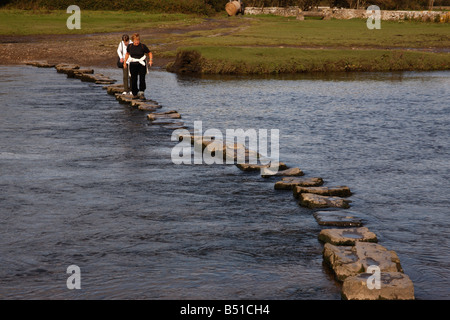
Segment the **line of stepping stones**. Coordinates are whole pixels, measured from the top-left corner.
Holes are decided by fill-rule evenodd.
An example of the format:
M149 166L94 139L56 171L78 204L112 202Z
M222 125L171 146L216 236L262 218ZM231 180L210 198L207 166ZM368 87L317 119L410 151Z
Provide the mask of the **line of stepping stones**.
M378 299L401 300L414 299L414 289L413 284L409 277L404 274L397 254L378 244L377 236L363 225L362 219L355 213L347 210L352 202L347 198L353 194L348 186L326 187L322 178L318 177L304 178L304 172L299 168L289 168L283 163L277 163L279 169L276 173L270 170L270 164L261 164L262 156L240 144L217 141L213 137L197 136L192 133L188 136L179 135L179 141L189 139L192 145L198 144L212 154L218 151L222 152L224 159L233 161L238 168L245 172L260 171L263 178L282 177L273 187L277 190L291 190L301 206L312 209L334 208L334 211L315 211L313 215L320 226L328 227L333 226L338 228L322 230L317 238L324 244L323 255L324 260L334 273L337 281L342 282L342 298L352 300L374 300ZM103 87L109 95L114 95L119 102L137 108L142 111L148 112L147 118L152 125L158 125L170 129L187 128L181 120L181 115L175 110L155 112L162 108L158 103L152 100L132 99L131 95L123 94L123 85L113 83L117 81L100 74L95 74L93 69L82 69L79 65L65 64L49 64L45 62L29 62L28 65L44 68L54 68L60 73L65 73L70 78L76 78L82 81L108 85ZM366 272L370 266L378 266L381 272L381 289L368 289L367 280L374 275ZM237 163L237 154L239 150L244 153L246 161L252 156L259 160L259 164Z

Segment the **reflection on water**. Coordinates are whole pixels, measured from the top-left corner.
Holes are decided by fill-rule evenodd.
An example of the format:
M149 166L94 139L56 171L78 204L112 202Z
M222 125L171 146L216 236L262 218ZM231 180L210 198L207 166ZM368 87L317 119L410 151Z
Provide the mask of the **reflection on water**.
M273 190L274 180L242 172L233 166L173 165L170 159L171 131L148 125L144 113L119 104L96 85L82 83L50 70L27 67L1 67L0 81L2 98L0 124L0 182L1 242L0 298L73 298L276 299L340 299L340 290L322 264L322 246L317 239L320 229L310 211L297 206L290 193ZM193 127L193 121L202 120L204 129L280 129L280 160L305 171L308 176L322 176L328 185L347 185L354 191L352 209L361 214L382 245L398 253L404 269L415 284L416 298L447 298L449 283L448 201L449 162L449 73L377 73L281 76L274 78L214 77L179 77L163 72L152 72L149 76L148 96L181 113L186 124ZM82 273L82 290L73 292L66 289L66 268L73 264L80 266ZM120 70L96 70L120 79Z

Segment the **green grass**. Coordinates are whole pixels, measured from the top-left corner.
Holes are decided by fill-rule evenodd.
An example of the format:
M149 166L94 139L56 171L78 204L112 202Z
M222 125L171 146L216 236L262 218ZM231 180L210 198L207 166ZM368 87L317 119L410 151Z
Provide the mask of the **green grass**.
M190 52L195 51L200 53L201 57L198 62L202 73L209 74L267 74L311 72L346 71L389 71L412 70L450 70L450 58L448 54L442 53L418 52L394 50L349 50L345 49L327 50L288 48L259 48L225 47L188 47L180 50L180 52Z
M86 34L97 33L118 32L131 29L136 30L147 28L152 28L163 25L170 25L177 26L190 25L199 22L201 19L192 15L182 14L153 14L142 12L102 11L93 11L81 10L81 29L69 30L66 25L66 21L70 15L64 11L37 11L15 10L0 10L0 35L33 35L56 34Z
M293 18L269 17L242 18L243 23L247 21L251 22L250 26L244 30L231 35L218 38L199 38L188 41L190 45L198 45L213 46L217 45L250 46L303 46L350 47L354 46L363 47L407 47L411 48L424 47L450 47L450 39L449 24L403 21L397 22L383 21L381 30L369 30L366 25L366 21L361 19L343 20L310 20L298 21Z

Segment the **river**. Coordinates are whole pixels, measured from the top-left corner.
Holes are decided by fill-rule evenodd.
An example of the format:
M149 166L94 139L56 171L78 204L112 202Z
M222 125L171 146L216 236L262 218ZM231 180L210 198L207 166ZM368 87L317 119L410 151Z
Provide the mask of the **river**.
M340 288L322 262L322 244L316 239L321 229L310 210L300 207L289 192L273 190L275 179L263 179L256 173L244 173L232 165L174 165L170 156L175 143L170 140L172 130L150 125L143 112L120 104L97 85L69 78L52 70L24 66L0 66L0 264L0 299L340 299ZM152 71L148 77L147 96L159 102L165 110L174 109L180 112L186 125L192 128L194 121L202 121L204 129L280 129L280 160L291 166L298 166L309 176L320 176L330 185L348 185L353 192L351 209L363 217L368 228L377 234L380 244L397 252L405 272L414 282L416 299L448 299L450 284L449 201L450 72L358 73L260 77L199 77L179 76L161 71ZM81 268L81 290L68 290L66 268L75 264ZM121 69L98 69L103 73L120 80Z

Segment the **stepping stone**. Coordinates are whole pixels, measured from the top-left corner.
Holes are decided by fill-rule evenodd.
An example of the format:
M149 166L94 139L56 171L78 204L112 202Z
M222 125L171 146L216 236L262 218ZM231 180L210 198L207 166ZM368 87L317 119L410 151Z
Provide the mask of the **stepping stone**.
M299 204L304 207L312 209L317 208L328 208L332 207L337 208L342 208L346 209L350 207L351 201L347 199L336 197L323 196L315 194L309 193L299 193Z
M116 98L120 103L131 104L133 100L132 101L132 97L133 96L129 95L116 94L115 96Z
M414 285L410 278L406 275L400 272L380 272L380 289L374 288L370 290L367 284L368 278L373 275L370 273L364 273L346 278L343 283L342 288L342 298L348 300L414 300Z
M96 75L90 74L82 74L78 76L81 81L88 82L94 82L98 80Z
M184 126L184 123L178 120L178 119L162 118L164 119L159 119L152 121L149 122L150 124L155 125L163 125L180 126Z
M124 87L122 85L120 86L111 86L107 87L107 93L111 95L115 95L116 93L120 94L124 91Z
M102 84L100 85L108 84L112 84L116 82L116 80L110 79L99 79L94 82L97 84Z
M319 225L324 226L350 227L361 227L363 224L362 219L352 212L346 211L318 211L313 214L315 218Z
M320 186L324 183L322 178L318 177L311 178L289 177L285 177L280 181L276 182L274 188L278 190L294 190L294 196L295 194L295 187L299 186L306 187Z
M243 163L250 161L251 158L256 160L260 157L259 153L252 150L248 150L243 144L237 143L229 143L218 140L214 141L203 139L202 141L202 145L205 150L211 154L214 154L218 152L221 152L223 156L223 159L229 161L229 162L233 161L234 162L239 161ZM240 153L243 153L243 159L240 158L242 157Z
M210 142L216 138L213 136L208 136L190 135L179 135L178 138L180 142L186 139L190 140L190 141L192 145L197 141L201 141L202 145L204 140L206 142L204 143Z
M292 168L275 172L270 170L270 169L265 168L264 170L263 168L263 173L260 175L264 178L267 178L275 176L302 176L304 175L303 171L298 168Z
M138 109L142 111L155 111L160 108L161 108L161 106L152 104L142 103L140 105L139 103Z
M347 197L352 195L351 191L350 190L347 186L327 187L303 187L299 186L295 188L295 195L298 199L299 194L304 193L309 193L316 194L324 196L332 196Z
M226 152L226 159L232 160L236 164L243 164L251 162L257 161L261 159L261 155L257 152L253 150L250 150L244 147L244 156L239 155L237 149L227 147Z
M341 246L355 245L356 242L378 242L376 235L367 228L365 227L358 227L360 228L336 229L325 229L320 232L319 236L319 240L326 243L330 243L334 245L343 245Z
M354 276L367 271L369 267L374 265L379 267L381 272L403 272L398 255L393 251L389 251L384 247L376 243L364 242L356 242L354 246L337 246L327 243L324 245L323 256L324 261L328 264L335 274L337 281L343 281L349 277Z
M177 112L173 112L169 111L168 113L152 113L147 115L148 120L151 121L155 121L155 120L163 118L164 119L181 119L181 115Z
M93 74L94 72L94 70L92 69L71 69L64 72L66 73L68 78L81 78L83 74Z
M160 105L155 102L151 100L143 99L132 99L132 95L125 95L128 96L126 97L131 99L130 105L133 107L139 108L139 106L144 105L150 105L154 108L162 108Z
M117 81L112 79L108 77L107 77L102 74L93 74L81 73L83 74L79 74L79 79L84 82L93 82L97 84L111 84L116 82Z
M71 64L59 64L55 66L55 67L58 73L66 73L74 69L79 69L80 67L79 65Z
M244 171L257 171L265 168L269 168L271 165L271 164L264 165L258 164L253 164L243 163L241 164L239 163L235 165L241 170ZM279 170L285 170L289 168L284 164L285 163L280 162L278 165ZM275 162L273 165L274 166L275 166Z
M55 67L55 64L51 64L46 62L40 62L36 61L34 62L27 62L26 65L29 65L41 68L51 68Z
M106 89L110 88L119 88L117 87L123 88L123 84L113 84L111 85L110 85L102 87L102 89L108 90Z

